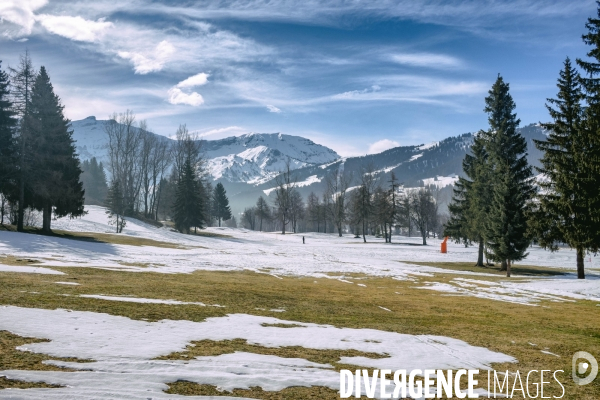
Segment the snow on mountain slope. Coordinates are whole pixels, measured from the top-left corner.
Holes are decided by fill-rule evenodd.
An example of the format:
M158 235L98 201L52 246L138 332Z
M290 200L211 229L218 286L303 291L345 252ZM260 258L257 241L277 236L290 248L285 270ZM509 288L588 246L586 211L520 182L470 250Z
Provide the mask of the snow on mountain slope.
M225 179L231 182L244 182L255 185L266 182L274 177L285 168L286 160L290 160L292 169L296 169L311 165L319 165L332 162L340 158L338 154L329 148L315 143L308 139L296 136L286 135L279 133L251 133L240 136L205 142L204 149L208 158L208 168L214 179Z
M255 185L267 182L284 169L286 162L289 157L291 170L313 165L319 165L334 162L340 158L336 152L324 146L315 143L305 138L277 133L251 133L236 137L231 137L219 140L203 140L203 149L207 158L207 166L210 174L214 180L224 180L230 182L242 182ZM108 139L104 129L105 121L96 119L92 116L85 119L72 122L73 136L76 142L77 150L82 161L94 157L103 162L107 162L107 147ZM173 141L161 135L155 135L163 140Z
M73 137L76 142L77 151L81 160L86 160L95 157L99 160L106 162L106 153L107 136L104 130L104 121L99 121L93 115L82 120L74 121L71 122L71 126L73 130Z

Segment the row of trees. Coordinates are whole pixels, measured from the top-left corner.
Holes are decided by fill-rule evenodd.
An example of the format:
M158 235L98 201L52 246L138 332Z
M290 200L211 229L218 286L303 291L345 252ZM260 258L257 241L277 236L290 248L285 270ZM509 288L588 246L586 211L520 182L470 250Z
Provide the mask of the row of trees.
M80 180L81 170L70 128L70 122L64 115L60 99L55 93L46 69L42 65L38 71L34 68L29 54L25 53L20 59L18 67L9 69L10 74L2 70L0 65L0 192L2 209L0 213L3 224L6 209L20 232L24 230L27 208L42 211L42 219L43 231L50 232L52 216L61 217L67 216L76 217L84 213L84 192Z
M221 221L231 219L231 212L225 189L220 182L213 188L207 177L205 162L200 140L190 133L185 125L181 125L176 132L176 140L173 145L149 132L145 121L136 122L134 114L129 110L124 113L114 114L105 124L105 131L108 136L109 169L111 180L105 203L111 221L116 227L117 232L121 232L126 223L124 217L129 216L143 217L158 221L160 217L173 220L177 230L186 233L209 226L216 220L221 227ZM101 178L101 166L96 167L93 159L90 163L90 179L93 172Z
M377 180L372 166L366 166L362 172L358 186L350 187L352 178L344 174L343 168L335 169L325 177L326 190L320 196L311 191L305 202L298 190L292 172L288 166L276 179L272 208L262 196L257 200L256 205L245 209L242 215L242 223L246 228L254 230L269 230L280 229L283 235L288 230L295 232L312 231L330 233L335 231L340 237L345 232L351 232L367 241L367 235L379 235L384 237L387 243L392 241L392 229L405 228L410 236L415 229L422 235L424 245L430 234L438 234L440 226L438 202L429 188L405 190L392 172L388 183Z
M558 80L558 95L545 104L553 121L542 125L548 132L547 140L535 142L536 147L544 152L540 166L537 193L534 187L531 168L526 164L526 142L516 131L519 121L513 113L515 106L509 92L509 86L499 77L486 99L486 111L489 116L490 129L479 133L469 155L463 161L464 176L456 185L453 203L449 208L452 215L445 232L456 240L468 243L475 242L479 244L479 255L477 265L483 265L483 254L502 263L509 277L511 263L522 259L527 255L526 250L532 240L537 240L542 247L555 251L563 244L575 249L578 278L585 279L584 254L588 252L598 253L600 246L600 80L597 76L600 71L600 4L597 18L589 18L586 26L588 33L583 36L584 43L592 48L587 54L591 61L577 60L577 64L584 71L585 77L566 59Z

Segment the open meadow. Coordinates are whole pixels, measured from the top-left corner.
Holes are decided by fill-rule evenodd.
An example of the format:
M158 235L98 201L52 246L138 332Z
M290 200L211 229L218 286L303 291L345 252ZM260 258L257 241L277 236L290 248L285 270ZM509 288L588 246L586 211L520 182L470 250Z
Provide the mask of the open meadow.
M449 243L447 254L440 254L440 240L429 238L427 247L419 245L421 239L395 236L391 245L371 236L366 244L352 235L263 233L241 229L211 228L186 236L165 227L159 228L131 219L121 235L113 234L102 208L91 206L87 215L80 219L54 221L54 236L0 230L0 399L150 398L155 399L339 399L339 369L481 369L480 389L486 389L485 370L507 371L561 370L566 399L599 399L600 379L587 386L575 386L571 378L573 353L582 350L600 356L600 258L586 256L587 280L575 280L575 254L567 248L553 254L533 246L527 259L513 266L513 278L507 278L495 267L475 268L476 248ZM561 386L549 384L543 395L561 396Z

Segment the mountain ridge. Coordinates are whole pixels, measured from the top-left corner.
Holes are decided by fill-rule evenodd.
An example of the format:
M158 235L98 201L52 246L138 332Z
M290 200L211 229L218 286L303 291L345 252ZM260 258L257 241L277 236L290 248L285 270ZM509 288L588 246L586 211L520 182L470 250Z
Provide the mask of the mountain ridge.
M442 190L453 184L462 173L462 161L469 150L476 133L465 133L426 144L400 146L375 154L351 157L341 157L333 150L302 137L276 133L252 133L215 140L201 140L207 161L206 166L210 176L215 183L221 182L226 186L234 211L238 212L253 204L260 195L272 197L276 178L285 167L288 160L301 194L305 197L312 191L322 193L326 190L325 177L340 167L354 186L366 166L370 165L376 180L386 185L392 171L406 187L433 185ZM103 130L104 121L89 117L72 123L77 148L82 160L95 156L100 160L106 161L106 136ZM541 140L545 138L545 131L537 124L529 124L518 129L525 138L528 146L528 160L531 165L539 167L542 153L532 144L534 139ZM149 132L165 141L171 139Z

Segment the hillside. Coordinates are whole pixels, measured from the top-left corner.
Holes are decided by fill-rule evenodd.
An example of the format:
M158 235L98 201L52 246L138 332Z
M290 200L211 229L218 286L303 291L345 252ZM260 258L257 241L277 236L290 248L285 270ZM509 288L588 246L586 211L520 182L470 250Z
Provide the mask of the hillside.
M356 157L341 158L336 152L306 138L278 133L251 133L218 140L203 140L202 144L207 160L207 168L213 181L223 183L227 189L234 212L241 212L244 208L253 204L260 195L267 196L272 195L276 177L289 159L301 194L306 197L310 192L321 193L325 190L324 177L339 167L355 186L363 170L370 165L375 172L376 179L383 183L387 182L392 171L406 187L417 187L425 185L434 185L446 192L444 198L449 201L450 187L462 172L462 161L473 141L474 133L467 133L427 144L396 147L380 153ZM82 160L94 157L106 161L106 146L107 138L104 132L104 121L89 117L83 120L72 122L77 148ZM532 143L534 139L545 139L544 131L539 125L531 124L518 129L528 142L529 163L538 167L541 154ZM156 134L162 140L173 140Z

